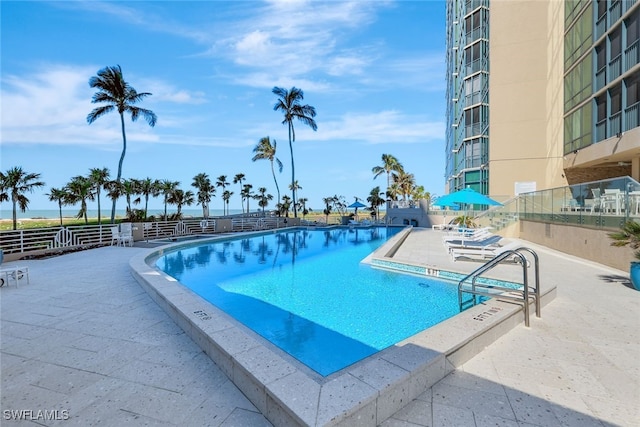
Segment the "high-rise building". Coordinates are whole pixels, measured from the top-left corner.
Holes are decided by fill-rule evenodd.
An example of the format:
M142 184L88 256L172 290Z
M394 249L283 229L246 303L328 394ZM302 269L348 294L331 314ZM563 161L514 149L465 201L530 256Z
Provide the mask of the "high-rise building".
M627 175L640 178L639 78L640 68L638 59L640 2L636 0L522 0L447 0L447 122L445 178L448 193L468 186L491 196L509 197L522 192Z

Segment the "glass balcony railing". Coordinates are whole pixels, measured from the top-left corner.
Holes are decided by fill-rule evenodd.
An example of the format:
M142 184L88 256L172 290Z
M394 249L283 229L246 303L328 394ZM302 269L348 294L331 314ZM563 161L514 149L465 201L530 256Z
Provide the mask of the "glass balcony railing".
M526 219L551 223L572 224L595 228L619 229L628 219L640 219L640 183L629 177L618 178L592 182L523 194L518 199L518 210L520 219Z

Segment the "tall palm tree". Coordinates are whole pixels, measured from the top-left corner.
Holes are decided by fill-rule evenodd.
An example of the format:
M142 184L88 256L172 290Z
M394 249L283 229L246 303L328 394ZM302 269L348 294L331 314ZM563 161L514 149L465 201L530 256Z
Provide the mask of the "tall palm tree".
M397 158L390 154L382 154L382 166L376 166L372 168L372 173L374 173L374 179L385 172L387 176L387 192L389 192L392 184L391 179L391 174L396 174L403 170L403 166L398 160ZM386 207L389 208L389 206Z
M317 130L317 125L314 119L316 112L314 107L309 105L301 105L301 101L304 99L303 90L293 87L289 91L283 88L275 87L271 90L278 98L274 107L274 111L281 111L285 117L281 124L287 124L288 130L289 143L291 158L292 176L291 183L295 182L295 168L292 143L295 142L295 132L293 124L294 118L309 126L315 131ZM295 208L296 202L295 190L292 190L294 214L294 218L298 216Z
M256 153L252 160L254 162L261 159L265 159L270 161L272 173L276 187L277 191L277 200L280 200L280 193L274 169L274 160L278 166L280 174L282 172L283 166L282 162L276 157L277 145L276 139L274 140L272 145L268 136L267 136L260 139L255 148L254 146L253 152Z
M105 186L109 179L110 172L109 172L108 168L91 168L89 174L89 180L91 183L96 195L98 211L98 224L101 224L101 189L106 189Z
M148 201L150 196L157 197L160 193L160 181L149 177L139 181L139 193L144 196L145 200L144 215L145 221L148 216Z
M89 178L84 176L75 176L66 184L65 189L67 193L67 199L70 204L80 203L80 209L76 217L79 219L84 218L86 224L88 224L88 215L87 200L91 201L95 200L95 194L93 189L93 185Z
M209 177L206 173L198 173L193 179L192 186L198 190L197 195L197 202L201 204L203 209L203 218L207 219L209 216L209 204L215 192L215 188L212 183Z
M62 207L63 205L67 204L67 193L64 189L60 189L52 187L49 193L44 195L49 196L49 201L54 201L58 203L59 209L60 225L63 226Z
M225 175L221 175L217 178L216 185L217 187L221 187L223 192L223 196L224 198L224 194L233 194L232 192L230 193L229 192L225 190L226 186L230 184L227 180L227 176ZM228 199L226 200L225 201L223 197L223 215L226 215L226 211L228 208Z
M102 103L107 104L97 107L88 114L87 121L90 124L100 117L116 109L120 116L121 128L123 140L123 149L120 157L116 181L120 181L122 174L122 167L127 145L125 128L124 115L125 112L130 113L132 121L136 121L141 115L152 128L156 125L157 117L153 111L141 108L134 105L151 94L145 92L139 93L124 80L120 65L115 66L106 67L98 71L97 76L93 76L89 81L90 87L99 89L92 97L92 103ZM113 200L111 219L111 224L115 221L116 199Z
M233 194L233 192L228 191L230 190L225 190L222 195L222 199L224 204L223 207L223 213L225 216L227 211L228 213L228 207L230 198ZM226 210L225 208L226 206Z
M244 174L242 173L237 173L233 179L233 183L236 184L240 184L240 192L242 199L241 207L243 214L244 212L244 206L243 201L244 203L244 197L242 192L243 188L242 184L246 179Z
M164 220L167 221L167 209L168 199L172 192L180 185L180 181L172 181L165 179L160 182L159 187L160 193L163 194L164 204Z
M40 173L30 173L26 172L20 167L13 167L4 173L0 171L0 202L11 200L12 208L13 230L17 230L17 208L19 207L22 213L28 208L29 200L24 194L28 192L33 192L36 187L42 187L46 184L42 181L39 181L40 177Z
M194 193L189 190L185 191L176 187L169 196L168 201L169 203L177 206L177 217L180 218L181 216L181 210L183 205L190 206L195 202Z

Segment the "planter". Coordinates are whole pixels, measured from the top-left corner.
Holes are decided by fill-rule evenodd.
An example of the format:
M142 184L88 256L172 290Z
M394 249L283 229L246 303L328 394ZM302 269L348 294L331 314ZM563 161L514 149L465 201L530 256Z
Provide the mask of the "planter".
M635 289L640 291L640 261L632 261L630 264L630 276L632 285Z

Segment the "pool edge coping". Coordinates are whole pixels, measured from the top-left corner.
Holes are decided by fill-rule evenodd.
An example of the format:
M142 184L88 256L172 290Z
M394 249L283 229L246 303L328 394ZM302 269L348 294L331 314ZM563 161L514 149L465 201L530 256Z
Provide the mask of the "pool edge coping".
M322 383L299 367L282 357L246 331L246 327L169 276L148 263L169 248L163 245L135 256L130 261L131 274L152 298L194 341L219 367L269 421L276 425L308 425L315 426L348 425L376 426L391 416L457 367L474 356L485 347L523 321L522 306L496 300L480 304L327 377ZM543 306L555 297L555 287L544 293ZM167 244L172 250L188 243ZM227 236L211 239L222 240Z

